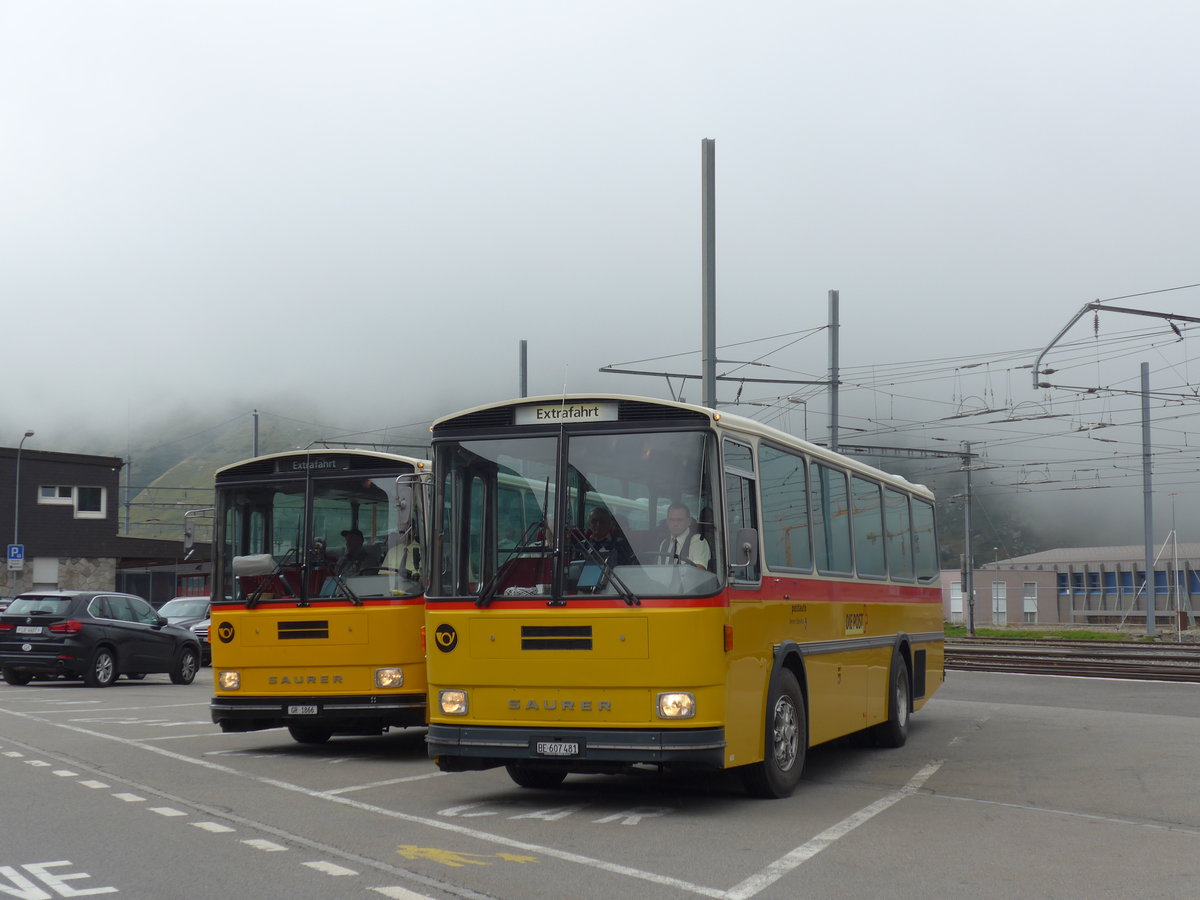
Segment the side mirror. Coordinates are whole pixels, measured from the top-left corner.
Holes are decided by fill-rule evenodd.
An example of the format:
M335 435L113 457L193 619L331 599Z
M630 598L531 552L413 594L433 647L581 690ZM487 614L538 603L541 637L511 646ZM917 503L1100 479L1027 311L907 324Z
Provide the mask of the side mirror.
M396 532L405 532L411 525L413 516L414 491L411 476L401 476L396 479L396 493L395 500L397 515Z
M272 574L275 570L275 560L271 554L254 554L256 555L235 556L232 561L231 569L233 574L238 577L251 576L263 576Z
M757 562L759 543L759 536L757 530L752 528L740 528L736 533L733 549L733 558L729 564L734 568L742 568L752 566Z

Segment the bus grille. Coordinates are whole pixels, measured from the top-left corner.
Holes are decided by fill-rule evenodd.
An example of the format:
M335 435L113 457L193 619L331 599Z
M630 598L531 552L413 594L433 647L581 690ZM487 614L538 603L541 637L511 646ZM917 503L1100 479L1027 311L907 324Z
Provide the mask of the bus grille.
M327 621L288 621L278 623L278 639L283 640L312 639L329 639L329 629Z
M521 627L522 650L593 650L592 630L591 626L530 626Z

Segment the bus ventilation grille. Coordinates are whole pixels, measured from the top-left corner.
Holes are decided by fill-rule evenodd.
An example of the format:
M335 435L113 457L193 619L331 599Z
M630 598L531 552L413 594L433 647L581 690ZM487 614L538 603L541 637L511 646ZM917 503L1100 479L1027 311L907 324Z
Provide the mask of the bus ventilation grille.
M521 630L522 650L593 650L592 630L591 626L523 626Z
M283 640L328 639L329 635L328 621L290 621L278 623L278 639Z

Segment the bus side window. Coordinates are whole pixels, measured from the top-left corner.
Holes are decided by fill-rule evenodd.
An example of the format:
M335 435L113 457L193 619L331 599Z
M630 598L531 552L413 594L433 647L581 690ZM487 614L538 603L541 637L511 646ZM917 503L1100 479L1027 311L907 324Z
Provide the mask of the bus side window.
M737 538L738 530L743 528L758 529L757 512L754 497L754 483L752 479L726 472L726 487L727 503L726 526L729 543L728 551L731 562L737 555L737 548L733 546ZM753 562L748 566L739 567L732 570L732 576L735 581L743 581L757 582L761 578L760 559L756 556Z

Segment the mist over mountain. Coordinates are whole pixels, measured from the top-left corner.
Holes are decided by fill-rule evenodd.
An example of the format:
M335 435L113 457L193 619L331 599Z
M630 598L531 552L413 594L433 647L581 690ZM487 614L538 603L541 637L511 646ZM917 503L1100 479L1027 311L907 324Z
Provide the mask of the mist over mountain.
M232 404L202 412L186 404L125 434L76 432L71 447L48 446L39 440L38 448L117 456L125 460L119 513L121 534L178 540L183 533L185 511L212 506L215 470L254 455L255 410ZM1140 493L1130 488L1091 494L1075 490L1042 490L1002 483L1011 473L1007 468L975 462L972 489L972 544L977 564L1063 546L1124 545L1142 542ZM412 409L422 419L366 428L343 408L340 423L327 411L293 398L293 405L257 410L258 453L267 454L327 443L361 444L411 455L423 455L428 445L428 426L435 416L432 411ZM864 461L930 487L938 497L941 559L944 567L957 568L965 544L964 511L965 469L958 457L902 459L863 455ZM197 540L208 541L207 519L198 519Z

